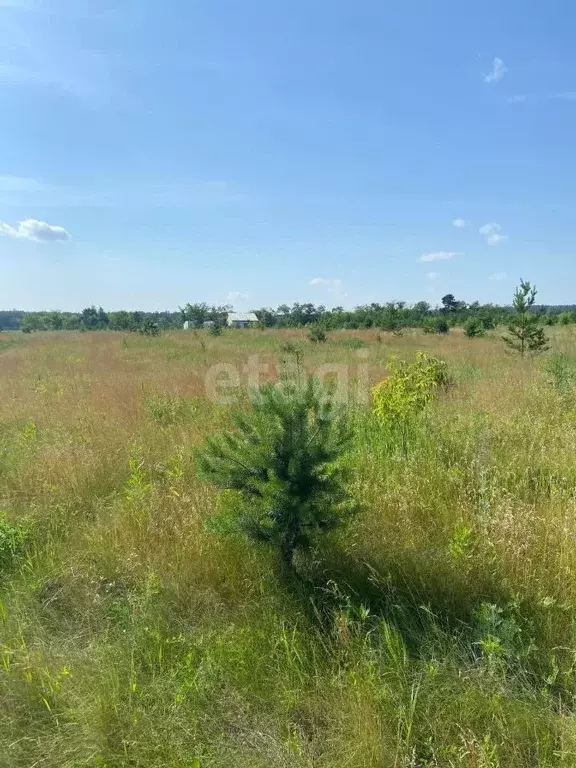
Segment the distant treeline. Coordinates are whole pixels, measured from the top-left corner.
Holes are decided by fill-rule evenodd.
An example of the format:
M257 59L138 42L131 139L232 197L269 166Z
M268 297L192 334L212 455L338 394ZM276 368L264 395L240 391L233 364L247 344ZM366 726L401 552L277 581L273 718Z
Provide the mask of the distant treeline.
M327 330L374 328L392 331L408 328L425 328L440 318L445 319L449 326L462 326L472 319L478 319L487 330L507 322L512 311L512 307L458 301L451 293L443 297L441 308L432 308L425 300L409 306L403 302L373 303L348 310L338 306L328 310L325 306L306 303L280 306L276 309L264 308L254 310L263 328L294 328L319 324ZM206 320L225 325L227 312L232 308L225 306L210 306L204 303L188 304L175 312L109 311L94 306L83 309L80 313L55 311L25 312L16 310L0 311L0 330L20 330L25 332L59 330L91 331L100 330L137 331L152 323L162 330L182 328L183 322L189 320L192 326L201 327ZM547 325L576 323L576 305L562 306L548 306L542 305L534 308Z

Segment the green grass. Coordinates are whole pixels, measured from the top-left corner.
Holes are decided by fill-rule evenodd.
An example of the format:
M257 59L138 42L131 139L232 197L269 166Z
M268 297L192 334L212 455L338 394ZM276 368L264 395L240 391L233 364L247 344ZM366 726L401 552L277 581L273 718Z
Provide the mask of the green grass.
M221 337L179 332L152 338L110 333L31 334L1 357L0 380L0 768L357 768L572 768L576 763L576 727L573 714L576 679L576 507L574 341L569 329L554 329L551 354L523 361L505 352L497 337L468 340L455 331L443 338L410 332L401 337L360 331L330 333L325 344L310 344L304 332L226 331ZM295 592L275 578L273 554L238 537L215 534L207 523L225 502L197 478L195 452L205 437L230 424L231 410L245 406L247 380L242 367L254 355L270 367L262 379L273 378L287 338L301 346L305 368L342 364L353 381L365 362L370 383L383 379L390 356L411 359L419 349L446 359L456 382L411 423L403 453L364 403L348 406L355 435L350 457L351 489L362 510L352 525L298 562L305 583ZM208 401L203 381L210 365L225 362L238 368L241 385L237 406Z

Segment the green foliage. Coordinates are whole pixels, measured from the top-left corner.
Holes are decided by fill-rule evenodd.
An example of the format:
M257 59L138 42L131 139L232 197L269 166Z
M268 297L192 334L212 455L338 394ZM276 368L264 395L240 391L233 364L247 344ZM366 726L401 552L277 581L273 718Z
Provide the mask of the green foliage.
M27 538L27 532L24 528L17 527L12 524L0 513L0 573L13 565L18 557L22 554Z
M285 566L292 569L295 552L308 547L317 535L335 528L353 511L346 485L346 477L340 462L349 442L350 435L344 416L315 380L310 378L303 387L286 384L280 387L268 385L253 397L253 411L235 418L235 430L208 440L199 460L199 466L204 477L221 489L233 492L234 513L236 526L253 540L269 543L277 549Z
M518 351L522 357L528 352L545 352L549 347L546 335L538 317L533 310L537 293L536 287L521 279L520 284L515 291L513 304L515 315L510 322L508 329L509 335L502 338L511 350Z
M327 341L327 335L325 331L321 326L317 325L311 326L308 334L308 338L311 342L316 343L323 343Z
M404 303L400 302L390 302L385 305L383 312L381 313L380 326L382 330L397 334L400 333L403 326L403 315L402 311L404 307Z
M481 337L485 335L485 328L480 318L471 317L465 324L463 328L464 330L464 334L469 338L476 338Z
M558 314L556 318L557 324L565 326L570 325L576 323L576 312L574 311L561 312L563 313Z
M423 332L431 334L439 334L441 335L449 333L450 327L446 319L442 317L436 317L426 323L423 327Z
M215 324L211 326L209 331L210 335L217 337L221 336L223 333L223 327L219 324Z
M138 332L143 335L151 337L155 337L160 335L160 329L159 324L149 319L144 321L140 327L138 328Z
M180 311L181 321L189 321L193 327L201 328L205 322L214 322L221 325L225 322L226 313L230 308L226 306L210 306L205 303L194 303L196 304L187 303Z
M375 415L381 424L400 428L403 434L408 423L427 406L442 386L447 386L450 381L446 362L438 358L430 357L420 351L412 363L405 361L393 361L389 363L390 375L371 390Z

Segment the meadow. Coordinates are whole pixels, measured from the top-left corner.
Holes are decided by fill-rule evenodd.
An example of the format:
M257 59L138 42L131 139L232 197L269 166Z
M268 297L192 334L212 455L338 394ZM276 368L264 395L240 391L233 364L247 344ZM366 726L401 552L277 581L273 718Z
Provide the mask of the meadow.
M568 325L550 329L551 351L523 358L507 351L498 332L472 340L456 329L441 337L420 332L333 331L325 343L311 343L301 330L228 330L218 337L206 332L168 332L156 337L110 331L1 333L0 352L0 768L570 768L576 765L576 334ZM348 526L331 534L301 561L302 585L297 591L278 578L271 550L211 524L227 500L198 476L196 455L206 437L230 427L234 411L247 408L252 360L262 367L262 381L276 379L278 362L291 357L285 343L300 350L305 371L336 365L348 378L346 413L354 434L348 457L350 492L360 509ZM446 360L452 381L411 424L406 446L397 446L376 418L368 396L370 386L385 378L390 358L412 360L419 350Z

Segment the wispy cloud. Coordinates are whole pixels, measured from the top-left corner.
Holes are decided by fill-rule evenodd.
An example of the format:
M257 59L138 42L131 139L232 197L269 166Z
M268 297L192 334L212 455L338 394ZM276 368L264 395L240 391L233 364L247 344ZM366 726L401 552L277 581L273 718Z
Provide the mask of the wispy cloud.
M501 225L495 222L491 222L480 227L479 232L485 239L488 245L493 246L500 244L508 240L508 236L502 233L502 229Z
M528 96L525 94L516 94L508 98L508 102L511 103L517 104L524 103L528 101Z
M507 279L509 275L505 272L497 272L489 276L489 279L495 281L503 281Z
M488 74L484 76L484 81L489 84L495 83L500 81L504 76L508 70L502 59L498 57L494 57L492 64L492 69Z
M342 294L343 283L341 279L331 279L318 277L314 277L309 283L311 286L322 287L333 293L345 295L346 294Z
M431 252L424 254L419 258L419 262L424 263L434 262L441 261L450 260L460 255L458 252L440 251Z
M462 228L466 227L469 223L469 222L462 218L455 218L452 223L455 228Z
M4 222L0 222L0 235L16 239L28 240L36 242L44 242L67 241L71 239L69 232L61 226L53 225L33 219L27 219L17 223L16 228Z
M439 273L437 272L431 272L427 273L427 278L432 281L434 281L439 277Z

